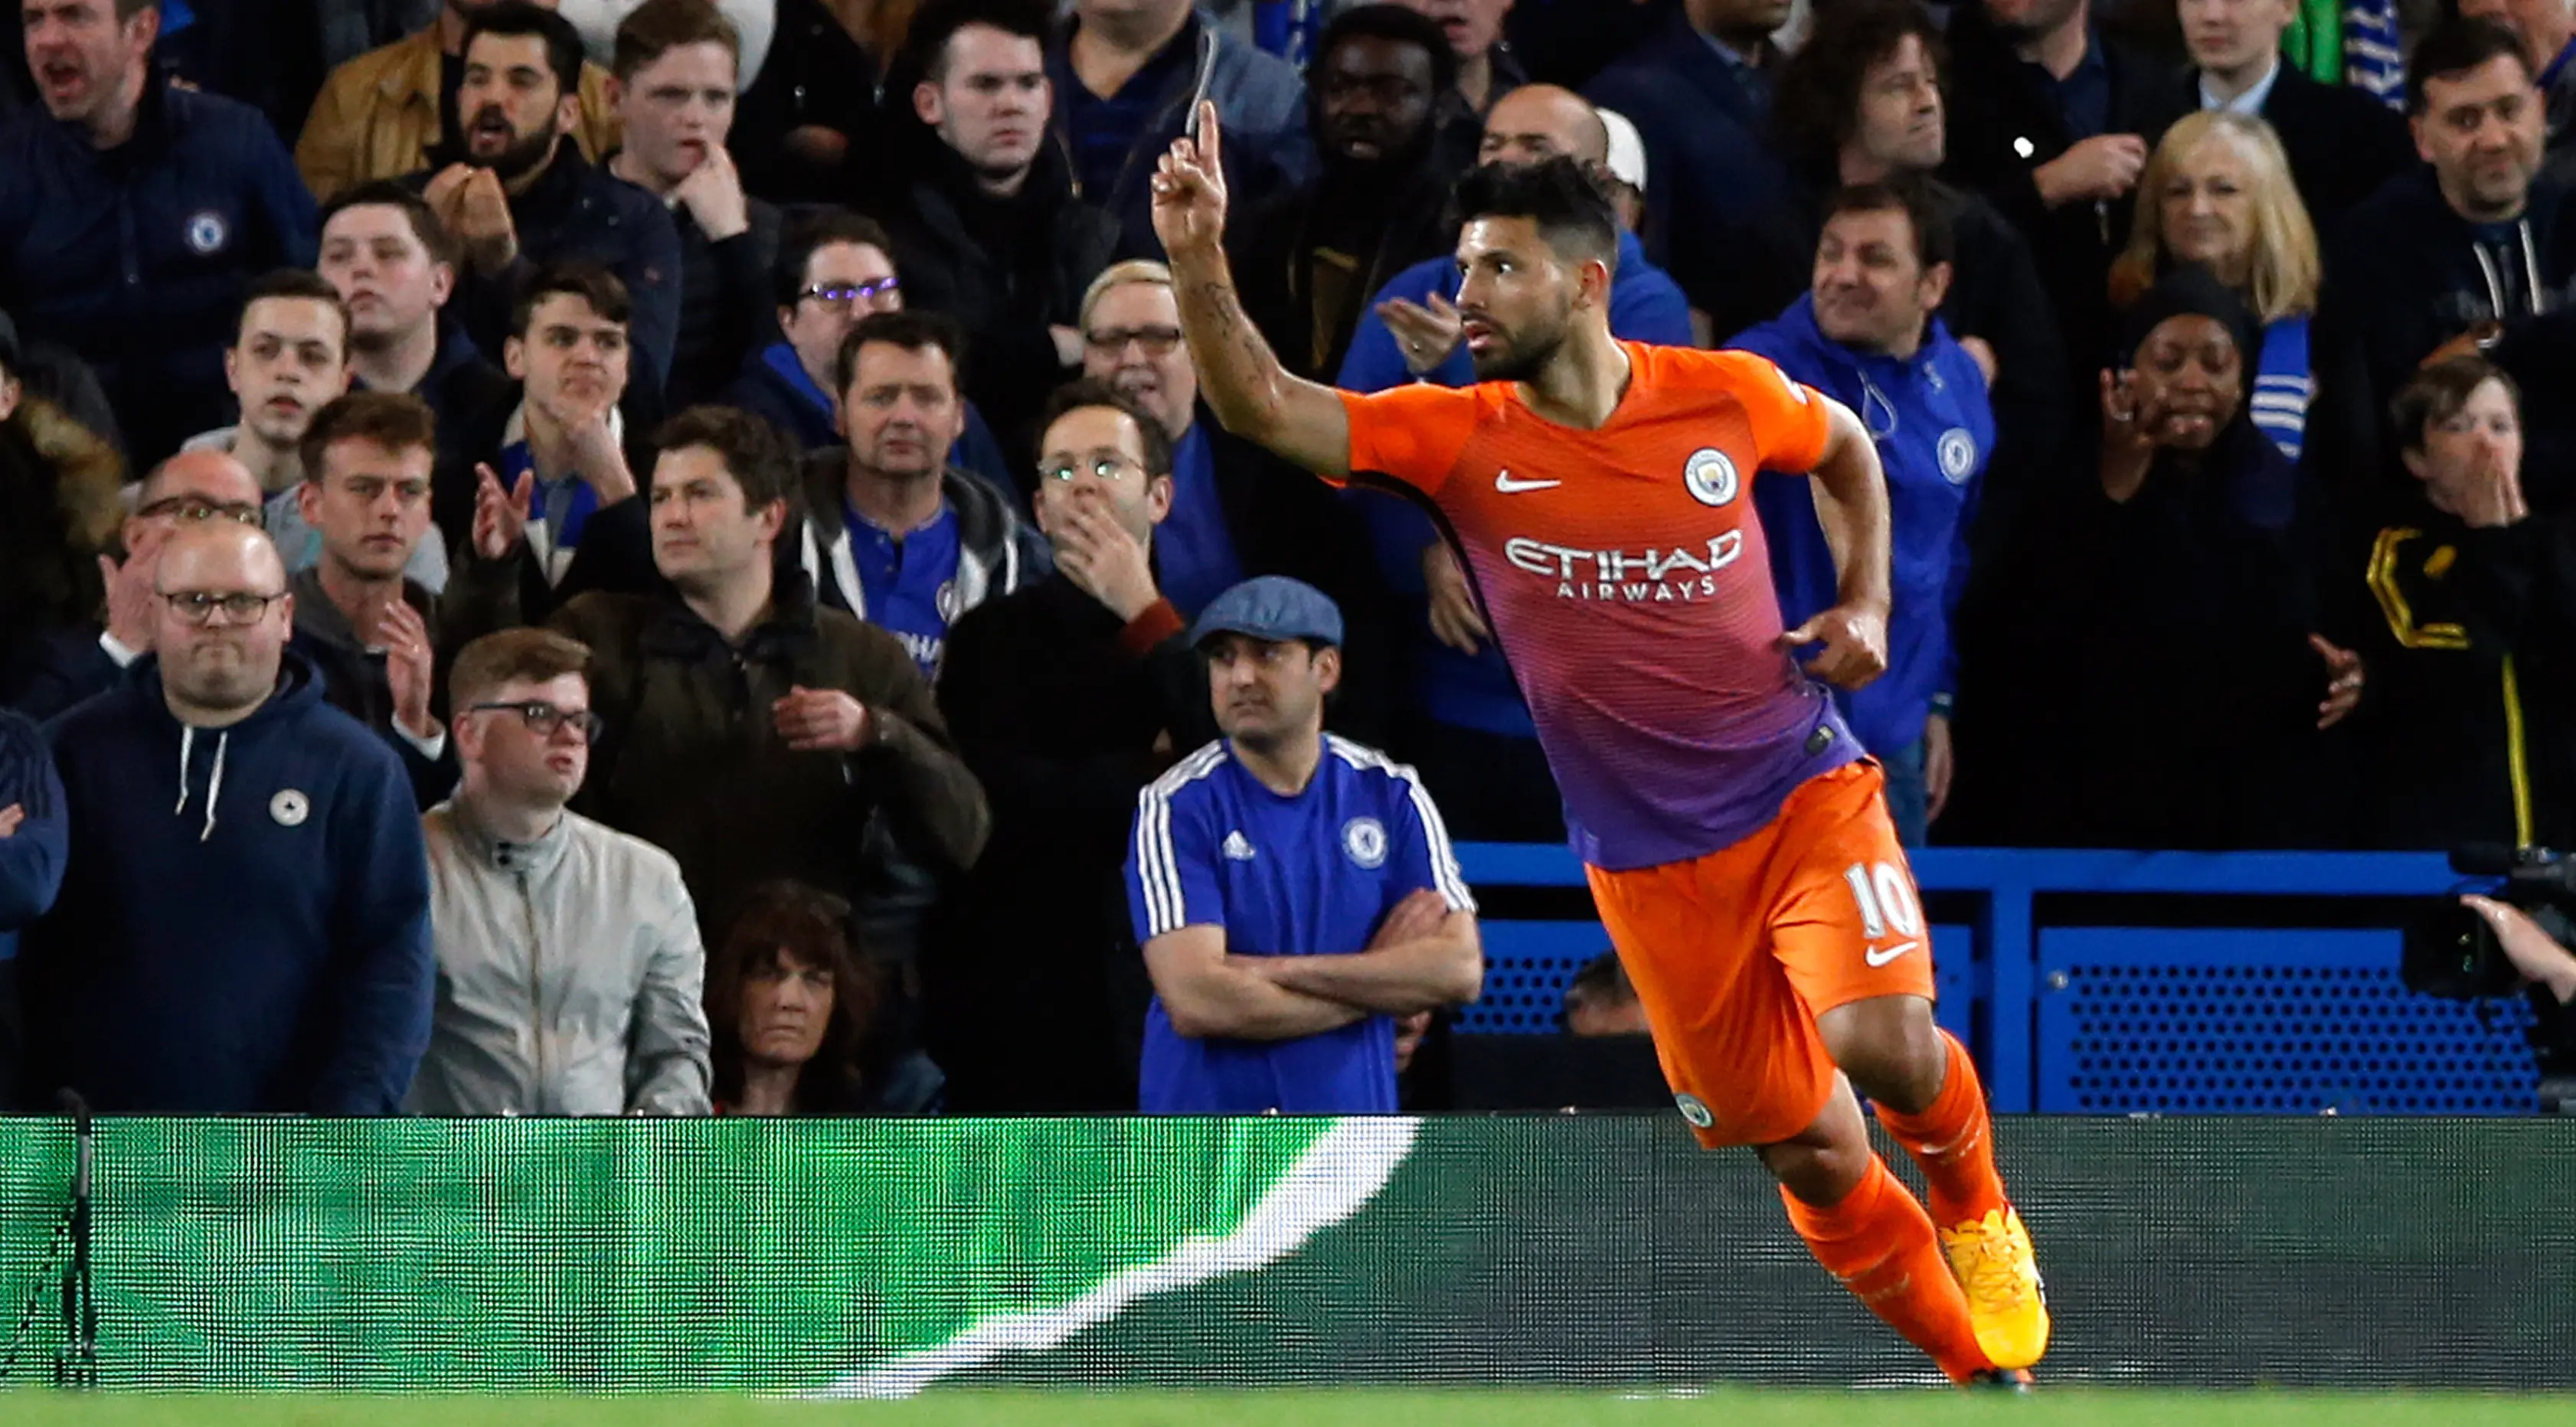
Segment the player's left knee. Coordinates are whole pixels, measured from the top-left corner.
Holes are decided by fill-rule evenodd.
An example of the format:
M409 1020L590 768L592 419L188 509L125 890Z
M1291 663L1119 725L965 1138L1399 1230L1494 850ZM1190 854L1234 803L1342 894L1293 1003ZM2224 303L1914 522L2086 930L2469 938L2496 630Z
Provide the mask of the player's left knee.
M1818 1019L1829 1054L1862 1093L1872 1101L1904 1113L1917 1113L1929 1107L1941 1091L1949 1059L1929 1002L1911 995L1874 998L1835 1008Z

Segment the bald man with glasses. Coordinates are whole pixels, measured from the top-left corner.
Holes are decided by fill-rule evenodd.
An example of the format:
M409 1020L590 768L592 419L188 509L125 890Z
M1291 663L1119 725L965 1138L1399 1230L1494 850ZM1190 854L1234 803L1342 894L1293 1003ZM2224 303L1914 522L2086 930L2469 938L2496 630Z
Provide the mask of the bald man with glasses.
M152 647L114 687L47 725L69 815L67 876L56 906L25 935L20 962L29 1035L22 1093L36 1104L69 1087L101 1113L382 1115L398 1109L427 1041L433 980L425 857L409 782L395 753L366 727L328 705L311 663L287 649L295 610L283 564L267 535L251 523L212 517L185 521L160 544L153 583Z

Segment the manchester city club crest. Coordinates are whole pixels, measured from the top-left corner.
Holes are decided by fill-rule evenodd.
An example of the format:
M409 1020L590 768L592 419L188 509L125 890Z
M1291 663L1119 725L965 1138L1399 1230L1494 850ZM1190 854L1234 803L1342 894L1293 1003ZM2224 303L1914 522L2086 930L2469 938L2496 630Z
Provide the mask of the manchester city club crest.
M1712 507L1721 507L1732 501L1738 493L1740 485L1739 473L1732 459L1724 452L1715 448L1702 448L1687 460L1684 474L1686 487L1695 500Z

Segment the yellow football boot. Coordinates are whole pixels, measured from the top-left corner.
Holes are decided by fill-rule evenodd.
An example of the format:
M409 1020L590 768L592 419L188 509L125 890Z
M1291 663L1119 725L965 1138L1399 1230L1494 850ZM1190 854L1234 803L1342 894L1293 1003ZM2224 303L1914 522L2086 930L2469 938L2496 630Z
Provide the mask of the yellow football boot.
M2026 1368L2040 1361L2048 1345L2051 1326L2032 1243L2017 1213L2009 1207L1987 1213L1984 1218L1939 1231L1943 1248L1964 1293L1979 1344L1995 1367L2008 1370Z

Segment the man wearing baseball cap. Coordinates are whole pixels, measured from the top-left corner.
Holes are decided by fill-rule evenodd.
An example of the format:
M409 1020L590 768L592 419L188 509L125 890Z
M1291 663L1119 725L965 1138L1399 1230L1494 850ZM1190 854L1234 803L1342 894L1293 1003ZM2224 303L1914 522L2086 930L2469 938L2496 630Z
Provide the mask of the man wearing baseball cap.
M1206 662L1220 739L1190 754L1141 794L1126 871L1131 912L1153 989L1140 1070L1140 1109L1148 1114L1391 1113L1397 1109L1393 1019L1475 999L1484 973L1473 907L1439 814L1413 772L1372 749L1323 732L1323 705L1340 680L1343 617L1330 598L1294 579L1269 575L1232 586L1205 608L1189 637Z

